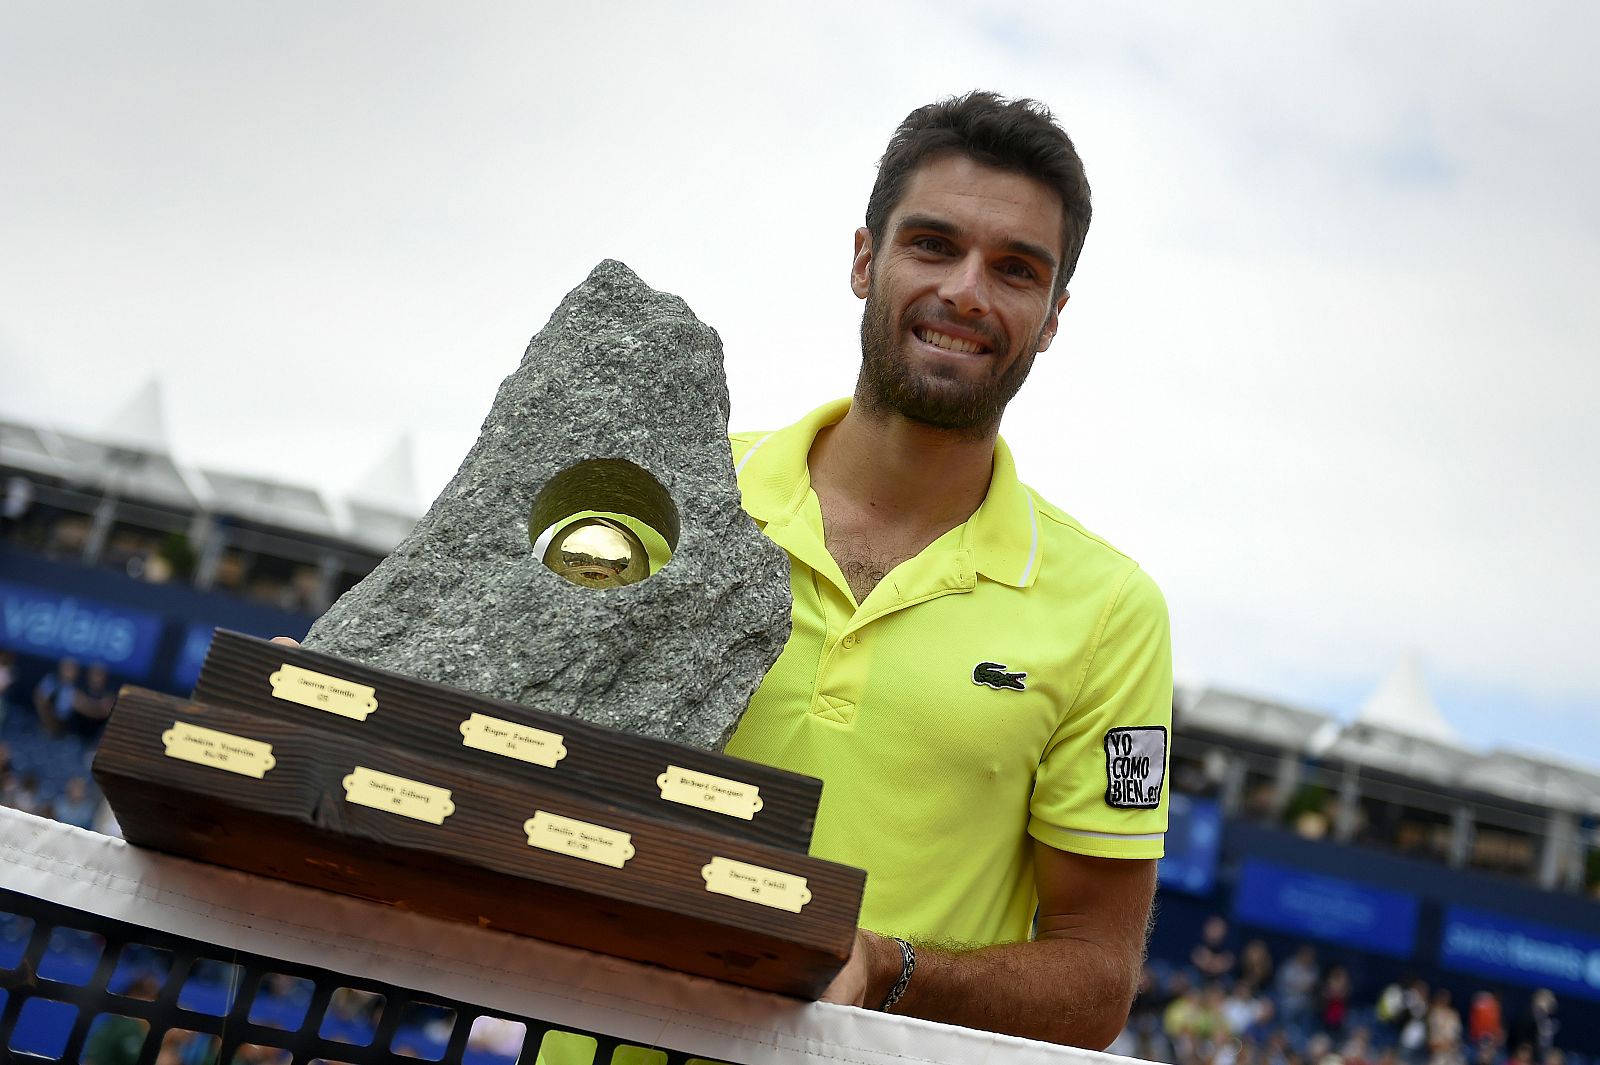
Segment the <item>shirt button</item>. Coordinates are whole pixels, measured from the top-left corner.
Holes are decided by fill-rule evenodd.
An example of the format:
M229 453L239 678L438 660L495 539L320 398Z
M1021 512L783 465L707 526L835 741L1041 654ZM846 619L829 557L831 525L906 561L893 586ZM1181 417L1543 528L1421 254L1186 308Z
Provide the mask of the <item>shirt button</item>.
M853 632L844 636L841 642L843 646L847 649L853 648L857 642L857 636Z

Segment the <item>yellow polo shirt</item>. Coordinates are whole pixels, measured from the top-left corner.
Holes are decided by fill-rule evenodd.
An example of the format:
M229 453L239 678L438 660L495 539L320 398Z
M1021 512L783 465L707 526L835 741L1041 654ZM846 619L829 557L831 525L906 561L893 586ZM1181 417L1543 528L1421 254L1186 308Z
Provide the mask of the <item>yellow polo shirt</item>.
M1165 829L1171 669L1167 614L1159 590L1135 563L1020 484L1004 441L998 443L987 498L971 518L889 573L860 605L825 546L820 510L806 462L818 430L843 418L849 402L839 400L781 431L732 437L744 508L791 557L793 634L754 697L727 750L731 754L825 779L812 853L868 870L861 925L886 934L976 945L1027 939L1036 905L1031 838L1068 852L1116 858L1159 858Z

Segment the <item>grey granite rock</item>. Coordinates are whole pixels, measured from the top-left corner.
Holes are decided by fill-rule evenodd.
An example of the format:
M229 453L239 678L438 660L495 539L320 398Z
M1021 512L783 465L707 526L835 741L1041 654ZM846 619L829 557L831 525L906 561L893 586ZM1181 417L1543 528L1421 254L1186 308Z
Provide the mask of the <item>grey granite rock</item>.
M765 538L741 508L726 434L729 405L719 338L677 297L650 289L622 263L607 260L566 297L500 388L476 443L451 482L397 549L312 627L305 646L370 665L643 734L720 750L759 683L781 650L790 627L789 567L785 553ZM624 588L590 589L565 582L536 558L529 527L536 500L541 508L615 510L642 517L671 541L674 507L679 527L673 558L655 575Z

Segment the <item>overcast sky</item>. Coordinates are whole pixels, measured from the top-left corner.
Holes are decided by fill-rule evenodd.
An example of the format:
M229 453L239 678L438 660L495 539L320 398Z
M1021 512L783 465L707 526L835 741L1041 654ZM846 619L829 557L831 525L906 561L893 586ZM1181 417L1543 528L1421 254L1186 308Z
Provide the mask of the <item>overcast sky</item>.
M96 427L148 379L163 383L174 451L188 462L267 474L344 492L406 431L416 443L419 504L432 499L467 451L496 388L565 292L606 256L682 297L724 337L735 428L773 428L853 386L860 307L847 287L851 243L884 141L909 109L977 86L1047 101L1078 143L1094 188L1095 218L1061 331L1004 423L1025 480L1145 564L1169 596L1179 675L1350 716L1399 655L1419 654L1445 715L1471 746L1534 748L1600 764L1600 493L1598 489L1600 370L1600 78L1592 53L1600 7L1582 2L1531 5L1391 2L1180 4L879 2L770 4L6 3L0 7L0 413L75 429Z

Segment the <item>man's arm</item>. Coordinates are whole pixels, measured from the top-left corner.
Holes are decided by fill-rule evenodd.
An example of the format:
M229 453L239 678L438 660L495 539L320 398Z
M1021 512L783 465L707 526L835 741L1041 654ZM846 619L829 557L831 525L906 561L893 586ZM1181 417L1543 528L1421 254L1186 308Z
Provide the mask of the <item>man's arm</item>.
M1040 901L1036 940L959 952L916 944L916 971L893 1011L932 1020L1099 1050L1110 1044L1125 1026L1141 968L1156 879L1155 860L1095 858L1069 853L1035 842L1036 879ZM822 999L877 1008L900 975L904 961L897 943L861 929L850 961Z

